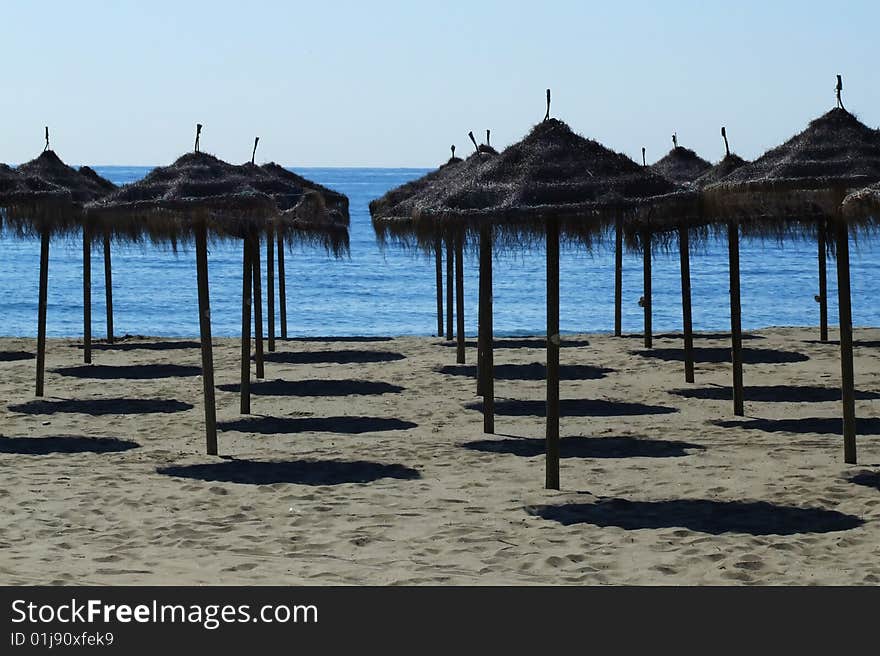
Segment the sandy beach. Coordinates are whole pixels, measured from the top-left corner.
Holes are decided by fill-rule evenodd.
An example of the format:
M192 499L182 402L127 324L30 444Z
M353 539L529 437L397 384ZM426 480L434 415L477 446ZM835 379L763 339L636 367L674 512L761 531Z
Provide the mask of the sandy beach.
M654 351L644 351L639 337L571 336L562 351L562 492L543 491L543 368L544 354L541 339L500 339L496 354L497 436L483 435L472 369L455 366L455 349L436 338L278 341L277 353L267 355L265 382L253 382L252 416L238 414L239 341L215 339L220 457L204 456L199 349L195 340L125 339L109 350L98 344L92 366L83 367L75 340L49 340L45 399L33 399L33 339L0 339L0 435L0 584L58 584L877 584L880 572L880 329L857 329L855 354L860 466L844 465L840 421L838 346L817 343L818 329L775 328L755 332L745 343L746 418L734 419L729 394L728 342L721 336L699 338L696 385L685 385L679 339L656 338ZM476 355L472 339L467 354L470 368Z

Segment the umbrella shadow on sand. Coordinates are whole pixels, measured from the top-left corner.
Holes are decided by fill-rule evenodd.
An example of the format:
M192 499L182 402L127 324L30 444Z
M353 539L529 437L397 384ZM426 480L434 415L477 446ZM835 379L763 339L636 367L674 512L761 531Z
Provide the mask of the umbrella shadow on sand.
M762 402L790 402L794 403L813 402L825 402L840 401L841 393L839 388L827 387L815 385L784 385L754 386L750 385L744 388L744 397L745 401ZM671 393L681 397L708 400L731 401L733 397L731 388L724 386L702 387L670 390ZM874 392L862 392L856 391L856 399L863 400L880 399L880 393Z
M406 356L400 353L375 350L334 350L332 351L294 351L290 352L284 351L268 352L264 354L264 361L291 364L318 364L322 363L335 364L354 364L384 362L403 360Z
M862 472L851 477L849 481L855 484L873 488L880 491L880 472Z
M357 416L317 417L272 417L264 416L245 418L233 421L218 423L219 430L264 434L294 434L304 432L318 432L354 434L412 429L418 427L415 423L394 418Z
M401 392L404 388L384 382L348 379L326 380L322 379L287 381L278 379L273 381L250 382L250 392L255 395L278 396L336 396L359 395L378 395ZM240 392L240 384L225 384L217 386L221 390L231 392Z
M706 450L704 446L683 441L661 440L624 436L595 438L579 437L561 437L559 446L561 458L630 458L641 457L652 458L681 457L693 455L689 452ZM538 438L511 438L504 439L491 439L479 440L463 443L461 447L480 452L516 455L522 457L532 457L543 456L546 451L546 440Z
M508 364L494 365L493 373L495 380L546 380L546 365L539 363L532 363L528 364ZM565 380L592 380L604 378L615 370L602 367L587 365L560 365L560 379ZM475 365L446 365L436 369L437 373L475 378L477 371Z
M822 533L850 530L865 523L861 518L836 511L819 508L786 506L760 501L724 501L697 499L684 499L657 501L632 501L616 498L598 499L595 503L576 503L557 505L532 506L525 508L529 514L566 525L589 524L601 527L616 527L628 530L682 528L709 534L742 533L754 535L791 535L809 533Z
M91 349L97 351L123 351L146 350L156 351L169 350L197 349L201 348L200 342L192 341L169 341L147 342L129 342L117 341L111 344L103 342L96 343L92 342ZM80 343L72 346L81 350L84 348Z
M0 351L0 362L7 362L29 360L34 359L36 355L25 351Z
M737 428L759 430L766 432L814 433L836 435L842 435L842 419L831 417L814 417L812 418L780 419L768 419L762 418L743 420L719 420L711 422L720 427L727 428ZM857 418L856 429L858 435L880 435L880 418L874 417L870 418Z
M368 483L383 479L413 480L420 478L420 473L415 469L399 464L387 464L369 461L303 460L272 462L235 459L219 463L171 466L157 468L157 473L169 476L215 482L234 483L254 485L268 485L282 483L317 486L324 485L337 485L349 483Z
M525 349L529 348L540 349L546 349L546 337L524 337L522 338L496 338L493 343L493 349ZM562 336L560 346L561 348L570 347L585 347L590 345L589 340L582 338L567 338ZM467 348L477 348L477 342L473 340L469 340L464 343ZM443 341L440 345L450 347L457 347L456 341Z
M179 412L193 409L193 405L185 402L169 399L106 398L108 399L34 400L20 404L9 404L8 409L14 412L37 415L50 415L58 413L81 413L95 416L113 414L146 414Z
M344 342L358 343L381 342L392 341L393 337L383 336L335 336L331 337L292 337L284 338L276 337L275 339L280 342L310 342L331 343Z
M121 379L142 380L178 377L187 377L201 375L202 371L201 367L184 365L168 364L142 364L140 365L83 365L52 369L54 373L67 377L108 380Z
M598 399L565 399L560 401L560 413L562 417L617 416L626 416L675 413L678 409L671 407L629 402L610 401ZM525 416L546 417L546 400L531 400L497 399L495 403L495 414L503 416ZM482 401L474 401L464 405L468 409L482 411Z
M777 364L803 362L810 360L808 355L797 352L771 349L743 348L742 353L744 364ZM698 363L719 364L731 362L731 351L729 347L694 347L693 352L694 361ZM654 348L649 350L630 351L630 355L636 355L647 358L668 361L684 361L684 348Z
M86 453L109 453L122 452L140 447L137 442L115 438L101 437L67 436L37 437L0 437L0 453L28 455L40 455Z

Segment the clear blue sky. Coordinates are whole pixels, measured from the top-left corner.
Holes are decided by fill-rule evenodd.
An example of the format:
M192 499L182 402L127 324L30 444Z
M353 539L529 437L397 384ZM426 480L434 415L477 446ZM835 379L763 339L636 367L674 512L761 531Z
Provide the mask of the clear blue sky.
M680 143L715 161L724 153L718 127L726 124L733 149L749 159L784 140L834 105L835 73L844 74L844 103L871 127L880 124L879 44L880 2L740 1L611 2L551 1L354 2L123 0L114 2L4 0L0 11L4 63L0 70L0 161L19 163L41 151L43 125L50 125L54 150L70 163L151 165L168 163L191 146L196 121L205 124L202 148L235 163L248 160L254 135L262 137L258 158L295 166L434 166L447 157L450 143L470 153L466 131L492 129L494 146L517 142L544 114L544 88L553 89L553 114L579 131L637 159L644 144L651 162L670 149L672 131L678 131Z

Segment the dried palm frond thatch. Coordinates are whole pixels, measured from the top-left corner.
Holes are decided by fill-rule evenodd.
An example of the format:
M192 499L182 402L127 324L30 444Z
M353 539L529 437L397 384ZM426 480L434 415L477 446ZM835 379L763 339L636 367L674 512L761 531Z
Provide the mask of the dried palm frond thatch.
M495 156L457 176L439 192L415 200L415 234L422 243L429 244L435 233L452 225L472 236L478 234L481 227L491 225L496 239L503 243L529 242L543 237L548 220L558 221L562 237L588 244L600 237L617 218L652 207L648 199L664 195L665 202L654 207L657 213L681 213L691 206L691 200L669 180L596 142L576 134L564 122L551 118L536 125L525 138Z
M154 169L142 180L122 187L116 191L84 206L87 214L116 236L135 238L146 236L156 242L169 242L173 244L190 240L194 235L195 224L204 222L208 234L216 238L241 238L265 228L278 212L277 206L270 196L256 189L242 169L206 153L196 152L183 155L171 165Z
M880 183L878 183L857 191L853 192L846 196L842 205L842 215L848 221L855 220L864 227L880 228Z
M2 216L1 227L20 235L49 234L71 231L79 227L79 223L73 216L73 202L70 192L39 177L24 174L4 164L0 164L0 209Z
M347 197L295 174L274 163L257 166L249 162L241 167L257 190L269 196L280 211L273 224L275 231L289 242L297 241L318 245L337 256L347 253L349 248L349 218Z
M794 233L815 237L817 222L835 216L845 196L880 180L880 132L866 126L842 107L837 107L811 122L807 128L781 145L770 150L752 163L739 168L720 181L707 186L704 191L704 208L707 214L722 221L737 220L745 233L768 234ZM858 226L861 220L852 220Z
M712 166L709 162L700 157L692 150L676 144L671 151L651 166L653 170L669 180L678 184L686 184L694 181L709 170Z

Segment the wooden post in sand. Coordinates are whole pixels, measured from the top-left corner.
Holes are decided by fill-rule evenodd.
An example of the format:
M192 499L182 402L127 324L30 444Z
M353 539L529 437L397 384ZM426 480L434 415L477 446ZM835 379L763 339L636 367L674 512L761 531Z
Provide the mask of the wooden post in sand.
M41 397L44 393L44 384L46 337L47 300L49 241L49 232L45 229L41 235L40 267L39 272L38 319L37 353L36 364L36 396Z
M852 325L850 278L849 263L848 224L838 216L835 222L836 233L839 321L841 365L841 383L843 414L844 459L847 464L857 464L856 431Z
M820 313L820 342L828 342L828 324L827 295L826 238L827 222L823 219L818 222L818 273L819 291L818 298Z
M199 222L195 233L199 313L202 360L202 372L205 413L206 451L208 455L218 455L213 363L208 272L207 247L207 232L204 222Z
M448 341L453 341L453 296L454 284L453 280L454 258L454 251L451 237L447 235L445 239L446 243L447 263L446 288L447 295L446 302L447 306L445 339Z
M615 224L615 297L614 334L618 337L622 335L622 277L623 259L622 236L622 220L618 217Z
M260 239L257 234L251 239L252 249L251 254L252 260L254 327L256 376L259 380L265 377L264 365L263 330L261 284L260 249Z
M547 377L546 402L546 469L545 488L558 490L560 487L559 458L559 437L560 403L559 393L560 379L559 359L560 352L559 317L559 225L557 219L551 219L547 222L546 233L546 272L547 358L546 373Z
M437 309L437 337L443 337L443 291L442 268L442 242L438 237L435 241L435 259L436 281Z
M646 231L643 234L642 247L643 245L643 295L642 302L644 313L644 346L649 349L652 348L652 275L651 268L652 264L651 259L652 255L651 250L652 241L650 232Z
M251 241L248 236L243 241L242 292L241 361L240 386L240 414L250 414L250 362L251 340L251 319L252 285Z
M286 299L286 285L284 255L284 244L283 235L279 232L277 235L277 251L278 273L279 295L280 329L282 339L287 339L288 335L287 326Z
M481 352L480 391L483 397L483 409L484 433L494 434L494 377L493 354L492 303L492 237L491 226L481 227L480 242L480 305L479 309L480 319L479 325L480 333Z
M465 352L465 330L464 307L463 255L463 249L464 235L460 233L455 236L455 264L456 286L456 314L457 364L465 364L466 359Z
M83 348L84 362L88 364L92 362L91 353L91 239L90 228L85 223L83 226Z
M267 325L268 341L267 346L269 352L275 352L275 323L274 292L274 231L271 225L267 229L267 247L266 260L267 282Z
M739 246L739 231L737 222L729 222L728 228L729 268L730 292L731 334L732 349L733 387L734 415L739 416L744 416L743 359L742 352L741 312L740 279Z
M105 287L106 313L106 339L109 344L114 343L113 312L112 289L111 243L109 234L105 233L103 239Z
M689 260L689 238L687 226L679 226L679 231L681 286L683 319L683 335L685 374L686 383L694 383L694 360L691 299L691 284Z

